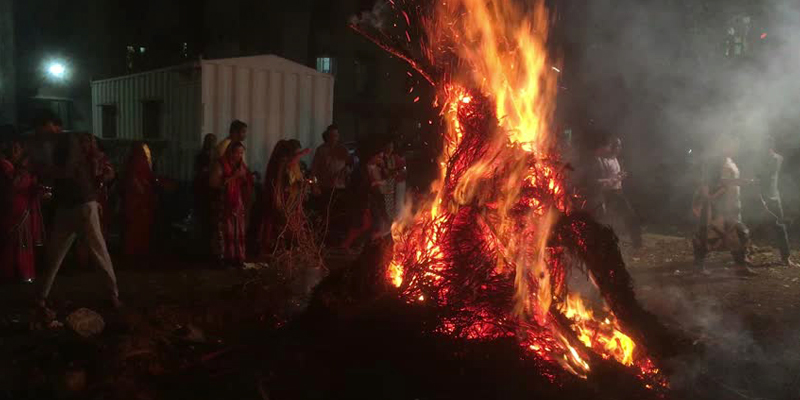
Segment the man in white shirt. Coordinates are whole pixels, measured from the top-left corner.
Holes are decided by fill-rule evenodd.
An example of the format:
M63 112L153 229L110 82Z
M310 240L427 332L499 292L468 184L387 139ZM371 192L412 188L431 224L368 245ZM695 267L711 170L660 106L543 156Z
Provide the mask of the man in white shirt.
M634 247L638 249L642 247L642 234L637 214L626 197L623 190L623 182L627 177L627 173L622 169L619 159L622 148L622 142L620 138L612 137L601 146L596 153L594 178L597 192L601 195L602 204L600 218L608 220L618 219L622 221Z

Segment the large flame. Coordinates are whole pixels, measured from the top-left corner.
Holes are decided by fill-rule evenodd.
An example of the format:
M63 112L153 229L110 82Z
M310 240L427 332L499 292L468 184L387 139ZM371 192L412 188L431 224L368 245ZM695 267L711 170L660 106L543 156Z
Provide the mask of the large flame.
M423 75L436 86L444 127L438 179L432 186L432 196L414 213L406 213L393 225L394 255L387 272L389 281L412 302L432 301L458 311L441 328L443 332L481 339L512 335L531 353L554 362L578 376L586 376L592 369L590 352L623 365L640 367L642 375L658 374L651 361L637 352L636 343L620 329L612 312L602 309L602 317L566 288L566 253L549 245L550 230L557 217L567 211L569 199L563 187L564 180L548 124L553 117L560 64L547 51L549 16L543 0L522 3L512 0L437 0L433 13L424 20L425 52L430 63L445 70L440 80Z
M516 1L456 0L437 2L435 17L426 24L431 49L436 49L446 43L465 65L460 70L471 87L478 88L494 100L497 115L511 142L522 143L527 150L540 149L548 142L547 124L554 110L557 80L551 68L558 67L554 61L548 58L546 48L549 25L548 14L542 1L534 1L527 7L520 6Z

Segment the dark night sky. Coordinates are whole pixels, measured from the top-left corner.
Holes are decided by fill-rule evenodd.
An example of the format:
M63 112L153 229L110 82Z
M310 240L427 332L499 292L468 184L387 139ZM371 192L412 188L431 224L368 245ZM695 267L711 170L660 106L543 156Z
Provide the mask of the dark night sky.
M196 46L202 40L203 6L204 0L191 2L193 7L184 6L178 2L166 2L155 0L75 0L71 1L51 0L32 0L16 2L18 69L24 73L39 68L44 60L53 57L63 58L75 65L74 71L83 71L92 78L124 73L125 63L125 49L128 44L146 46L154 52L171 50L178 55L182 41L191 42Z

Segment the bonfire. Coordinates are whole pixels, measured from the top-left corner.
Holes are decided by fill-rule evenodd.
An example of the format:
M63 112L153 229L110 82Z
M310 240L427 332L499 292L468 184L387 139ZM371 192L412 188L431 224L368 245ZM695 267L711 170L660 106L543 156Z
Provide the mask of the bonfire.
M553 380L562 372L587 379L599 369L618 368L638 377L642 386L659 393L669 386L658 364L672 352L671 334L637 302L614 233L579 210L580 199L565 188L567 168L560 159L551 126L556 102L560 62L549 48L548 33L553 21L543 1L485 0L443 0L423 4L409 0L390 0L386 5L395 22L375 25L364 19L354 20L350 27L407 63L424 84L431 84L437 95L432 107L439 109L443 127L438 177L425 203L413 205L393 226L394 245L391 260L385 267L385 278L408 303L432 305L440 309L439 333L477 340L514 337L528 356L552 367ZM600 304L587 302L569 286L571 274L585 273L600 294Z

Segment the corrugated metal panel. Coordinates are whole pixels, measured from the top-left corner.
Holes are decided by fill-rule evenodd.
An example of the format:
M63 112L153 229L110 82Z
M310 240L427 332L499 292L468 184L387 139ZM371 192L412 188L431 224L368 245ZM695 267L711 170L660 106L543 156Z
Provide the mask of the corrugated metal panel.
M193 173L193 159L201 145L203 134L214 133L221 138L227 136L229 124L234 119L241 119L249 124L247 159L251 169L263 172L274 145L281 139L298 139L304 146L315 148L321 143L321 132L332 122L334 77L275 56L259 56L230 59L201 61L200 76L186 74L178 67L92 82L93 125L95 132L100 136L102 126L100 106L106 104L117 105L118 140L142 140L142 101L147 100L162 100L162 136L167 142L157 160L159 173L181 180L190 180Z
M221 138L227 136L230 121L240 118L250 126L247 142L247 161L252 170L263 172L273 147L281 139L297 139L306 147L316 148L322 142L321 133L332 121L333 77L276 56L258 56L221 60L206 60L202 62L202 101L204 114L202 131L215 133Z
M161 139L164 143L154 147L161 149L155 156L158 173L174 179L188 180L192 178L193 159L200 146L199 140L201 84L198 76L183 66L105 80L92 82L93 129L96 134L102 136L101 105L115 105L117 109L117 141L131 141L144 140L143 123L143 102L149 100L158 100L162 102L161 111ZM124 160L125 155L111 155L116 160ZM113 146L126 150L129 146Z
M253 112L250 123L251 138L248 153L265 154L269 155L275 143L274 137L265 134L259 135L252 133L263 132L267 132L270 120L264 112ZM269 102L268 98L269 78L269 71L256 71L254 75L253 93L252 100L253 98L252 110L263 110L267 109Z

